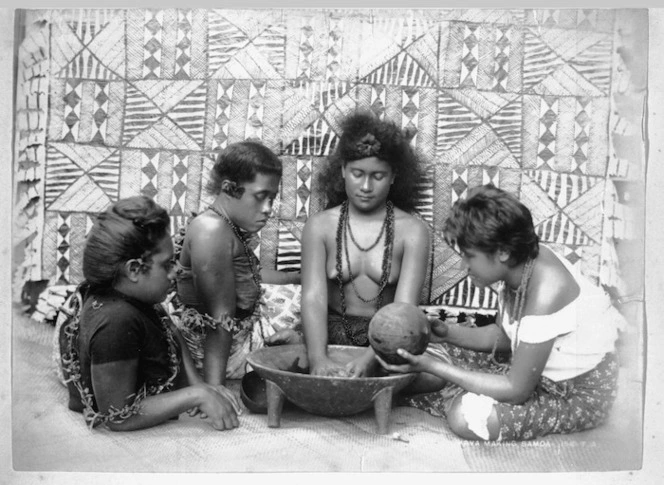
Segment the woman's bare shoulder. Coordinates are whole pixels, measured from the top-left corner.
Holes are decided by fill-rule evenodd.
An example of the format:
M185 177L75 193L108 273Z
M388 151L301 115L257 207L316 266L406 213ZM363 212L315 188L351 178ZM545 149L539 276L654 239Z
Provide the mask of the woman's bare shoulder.
M428 234L429 230L429 225L422 219L412 214L397 208L395 208L395 222L397 225L399 231L408 232L420 236Z
M207 213L203 213L198 215L190 222L186 232L186 238L191 242L202 242L210 240L214 240L218 243L225 241L231 241L234 236L232 230L226 221L215 215Z
M322 230L327 231L336 230L336 224L337 224L340 212L340 208L338 206L315 213L308 218L305 224L305 228L314 229L318 231Z
M542 246L533 273L529 294L529 313L536 315L544 315L557 312L572 302L580 294L580 288L574 277L565 266L551 250Z

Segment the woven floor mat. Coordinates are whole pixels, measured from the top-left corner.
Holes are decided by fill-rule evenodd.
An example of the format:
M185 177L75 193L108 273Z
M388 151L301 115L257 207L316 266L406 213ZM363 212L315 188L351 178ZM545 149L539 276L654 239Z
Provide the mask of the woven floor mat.
M51 355L52 326L32 321L22 315L15 315L13 333L12 455L14 469L18 471L183 472L281 472L439 471L444 472L492 471L579 471L639 469L641 456L641 399L639 379L620 378L622 385L618 402L609 422L597 430L566 436L554 436L530 443L477 444L461 440L451 433L445 421L413 408L397 407L392 410L390 435L376 435L373 410L352 417L335 419L316 416L291 408L283 410L280 428L268 428L266 416L245 411L238 429L222 432L215 431L203 420L186 416L150 429L116 434L105 429L88 430L81 415L67 410L67 391L57 380ZM393 432L398 432L404 441L394 439ZM237 382L231 385L237 392Z

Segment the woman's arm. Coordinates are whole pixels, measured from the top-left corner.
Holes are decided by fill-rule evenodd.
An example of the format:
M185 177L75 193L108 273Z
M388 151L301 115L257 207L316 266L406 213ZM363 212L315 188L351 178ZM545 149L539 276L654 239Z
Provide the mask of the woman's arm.
M235 273L232 259L236 249L234 235L222 220L207 219L191 225L189 231L189 246L194 286L206 313L218 321L227 316L234 317L236 309ZM204 345L204 381L212 385L225 384L227 366L232 338L228 331L218 326L217 329L208 331Z
M263 283L270 284L280 285L295 284L301 284L301 279L300 272L290 272L274 270L274 269L263 268L261 271L261 276Z
M182 365L186 375L188 384L191 385L197 384L203 382L203 380L196 369L192 358L185 340L178 328L170 321L170 327L180 346L181 350Z
M491 324L481 327L467 327L455 324L451 325L436 319L432 323L432 341L437 342L446 342L454 345L460 347L483 352L491 352L494 348L498 351L505 352L511 350L510 340L502 329L499 324ZM443 326L447 328L442 331L440 330Z
M393 372L426 372L439 377L446 381L454 383L466 390L474 393L486 395L498 401L519 404L525 402L531 394L539 380L552 348L555 339L545 342L536 344L520 343L515 352L509 372L504 375L497 375L463 369L450 363L439 360L425 354L414 356L400 349L399 354L410 362L404 365L390 365L380 361L386 369Z
M321 213L311 217L304 226L302 240L302 286L301 311L306 347L312 373L317 364L326 360L327 356L328 328L327 330L328 304L327 272L326 268L327 252L324 238L324 234L327 228L324 227L326 213Z
M430 254L430 236L428 227L421 221L411 216L411 220L409 220L403 225L404 239L404 250L401 262L399 278L397 285L394 301L404 302L416 305L420 304L421 293L426 275L427 265Z
M194 407L199 407L215 429L221 430L235 428L240 424L231 402L208 385L202 383L174 391L146 397L140 402L140 412L131 416L119 423L108 422L107 426L114 431L127 431L145 428L157 425ZM138 359L131 359L100 364L92 364L91 369L92 386L99 411L105 413L112 407L119 409L132 402L136 387L136 377L138 373Z

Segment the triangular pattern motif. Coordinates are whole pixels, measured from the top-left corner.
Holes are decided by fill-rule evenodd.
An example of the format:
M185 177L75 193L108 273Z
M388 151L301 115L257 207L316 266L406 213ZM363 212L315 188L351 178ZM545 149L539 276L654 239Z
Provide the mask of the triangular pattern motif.
M63 131L61 135L61 140L68 142L73 142L78 141L81 116L82 82L75 80L68 80L66 86L66 90L64 98L65 105Z
M523 87L526 92L530 91L559 67L563 65L564 61L549 47L542 41L537 32L532 29L526 29L524 40L524 57L523 80Z
M439 304L457 307L477 309L483 308L494 309L498 308L498 294L492 289L488 287L484 288L480 288L473 284L471 278L467 277L460 281L454 286L443 294Z
M345 82L314 82L312 83L301 83L284 99L282 137L285 146L284 153L292 155L314 155L329 154L333 148L336 138L337 126L329 124L338 122L337 112L347 112L357 105L352 99L353 89L351 83Z
M119 154L114 149L73 144L55 143L49 146L49 156L46 171L45 203L50 210L71 211L95 211L99 206L99 202L108 203L117 200L119 192L119 177L120 167ZM82 195L89 192L99 198L92 206ZM81 184L85 186L93 184L89 187L79 187Z
M231 107L233 100L233 95L234 81L220 81L217 85L215 102L214 121L214 146L222 149L226 147L228 143L229 133L229 125L231 113Z
M570 65L581 75L604 93L608 94L611 80L611 53L613 45L611 38L607 36L586 50L580 53L570 61Z
M284 42L285 31L281 23L270 23L260 32L246 33L239 29L225 18L213 14L210 19L210 39L215 39L219 43L209 50L209 65L212 78L219 79L277 79L283 77L285 57Z
M434 186L434 168L430 167L424 174L424 180L417 186L417 202L415 207L418 214L431 226L433 226L434 220L433 208Z
M497 26L495 30L495 50L494 55L495 63L493 77L493 90L503 92L507 91L507 85L508 75L510 68L509 63L511 48L512 29L510 25L504 26Z
M75 15L64 13L56 13L57 20L53 24L52 36L59 39L57 43L57 52L55 56L54 72L57 77L105 80L122 79L125 74L123 44L123 16L113 9L78 10Z
M558 97L571 96L597 97L602 95L601 90L580 74L572 67L568 64L563 64L550 74L550 76L544 79L537 85L532 88L532 92L544 96L556 96Z
M175 70L174 79L181 80L187 80L191 79L192 40L191 38L192 22L192 12L189 10L178 10L178 24L177 37L175 45L176 54L175 55Z
M470 23L464 25L461 65L460 84L461 87L473 88L477 87L477 82L479 59L479 41L477 36L479 25Z
M143 79L157 79L161 77L161 73L162 63L161 63L163 44L162 38L163 32L164 12L160 10L155 11L149 10L145 12L144 23L144 28L142 74Z
M173 172L172 189L170 211L171 216L181 216L185 215L185 200L187 192L187 182L189 161L188 157L175 153L173 161Z
M557 206L563 208L584 194L600 181L598 178L581 176L544 170L531 170L525 172L548 196Z
M483 120L470 109L457 101L446 93L440 93L438 97L437 111L438 115L437 124L438 128L437 133L437 150L448 150L454 146L458 141L464 138L476 127L482 124Z
M324 119L320 118L312 124L295 140L285 149L285 154L302 156L303 155L326 156L333 152L337 142L338 136Z
M249 98L249 108L247 112L247 119L244 139L254 139L261 140L263 137L263 131L264 121L263 117L264 109L264 102L266 95L266 84L263 82L252 81L250 85Z
M521 156L521 142L522 132L521 128L522 118L522 105L521 98L519 97L512 102L502 108L488 120L489 124L504 143L514 157L518 160Z
M210 72L217 72L224 65L236 55L239 50L248 44L249 40L246 35L224 17L215 12L210 12L208 16L208 66Z
M280 271L287 271L299 269L301 256L301 229L292 224L282 223L279 226L276 265L276 269Z
M360 82L372 84L379 84L384 85L389 84L393 84L405 86L419 86L432 87L436 85L435 81L423 67L412 57L406 52L402 51L383 65L364 77L360 79Z
M573 157L574 163L572 170L575 173L587 174L587 163L589 158L588 154L589 144L589 128L591 124L592 116L592 105L589 98L576 98L575 103L576 107L575 112L574 135Z
M356 110L367 110L408 130L414 150L426 163L426 173L416 192L416 212L431 227L432 247L424 299L431 303L494 306L493 290L481 291L468 280L458 257L439 235L451 206L476 185L491 183L517 195L530 208L540 238L584 271L598 276L606 254L607 234L614 234L604 207L610 187L608 176L626 173L608 134L621 130L622 137L633 136L639 126L614 122L615 89L629 81L630 68L618 54L621 13L610 9L446 9L387 11L258 9L254 10L162 8L158 9L76 9L52 11L42 36L29 39L39 45L20 61L21 92L35 96L17 115L25 118L18 139L22 179L43 180L41 185L32 183L25 196L38 202L44 232L29 239L31 264L49 277L71 282L80 276L80 251L94 215L120 197L147 194L168 209L174 225L214 200L205 190L217 152L235 141L257 139L280 155L285 170L278 202L255 250L266 267L298 270L301 230L307 219L323 208L326 202L317 175L337 145L342 117ZM40 109L38 125L26 119Z
M296 201L296 219L306 220L309 215L309 205L312 189L313 160L309 157L305 158L299 156L296 163L297 183L296 192L297 196Z
M554 242L560 244L574 245L578 246L590 244L590 239L567 215L562 212L558 212L557 214L537 225L534 229L542 242Z
M540 110L539 140L537 155L537 168L551 168L556 152L556 136L558 117L558 102L557 98L550 97L541 99Z
M107 130L108 128L108 120L109 100L108 83L99 82L94 85L94 106L93 110L94 126L94 134L91 139L92 143L101 144L105 144Z
M159 168L159 153L155 150L151 152L146 150L141 153L141 194L153 198L158 194L158 190L159 184L158 180Z
M71 214L58 214L58 221L56 245L57 250L56 279L57 283L66 285L69 284L70 262L70 250L71 246L70 242L71 220Z
M124 142L127 146L156 148L165 143L172 149L187 149L194 150L202 148L204 131L203 124L206 101L206 85L200 81L168 81L156 80L137 82L127 88L128 102L127 111L128 119L125 123L125 133Z

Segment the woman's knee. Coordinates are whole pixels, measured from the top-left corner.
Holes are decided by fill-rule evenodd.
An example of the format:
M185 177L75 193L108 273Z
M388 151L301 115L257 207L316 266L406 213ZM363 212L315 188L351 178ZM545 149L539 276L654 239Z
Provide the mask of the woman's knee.
M474 440L494 440L498 439L500 432L500 424L495 406L496 401L487 396L470 393L466 393L455 397L447 411L447 420L451 430L457 435L465 439Z

